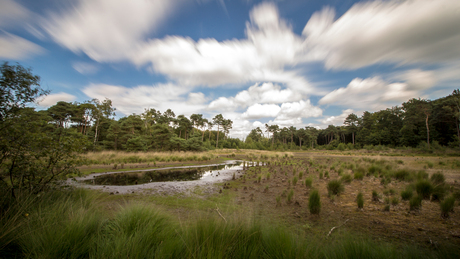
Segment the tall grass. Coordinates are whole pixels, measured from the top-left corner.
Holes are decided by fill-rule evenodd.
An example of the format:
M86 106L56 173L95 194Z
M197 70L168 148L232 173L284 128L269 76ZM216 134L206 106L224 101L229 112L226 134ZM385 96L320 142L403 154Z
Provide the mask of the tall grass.
M44 197L25 208L29 213L28 217L22 216L17 220L22 222L14 231L17 238L11 242L16 250L0 249L0 258L174 258L458 258L460 252L459 248L430 250L419 247L409 246L397 247L391 244L355 236L340 230L334 232L330 239L325 239L323 231L317 235L307 231L295 230L281 224L274 224L249 216L230 215L226 213L219 215L213 211L193 214L185 221L181 221L159 209L148 204L137 204L122 206L107 213L98 202L99 198L86 191L54 193ZM313 190L310 195L310 205L315 192L319 201L319 193Z

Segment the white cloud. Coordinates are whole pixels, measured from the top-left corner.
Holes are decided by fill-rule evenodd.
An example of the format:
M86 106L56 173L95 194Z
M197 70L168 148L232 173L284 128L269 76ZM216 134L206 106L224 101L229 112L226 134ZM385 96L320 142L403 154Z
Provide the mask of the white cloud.
M313 92L313 87L303 78L294 71L285 71L285 66L295 65L298 54L303 51L302 38L293 33L292 29L279 16L276 6L270 3L264 3L255 7L250 14L251 20L246 29L247 39L239 40L235 39L220 42L214 39L202 39L195 41L189 38L177 36L169 36L163 39L152 39L140 45L135 55L131 56L131 61L140 66L150 64L153 71L163 74L183 85L195 85L214 86L259 81L270 81L284 83L298 91L309 93Z
M398 104L411 98L417 97L421 94L407 83L390 83L383 80L379 77L373 77L364 79L356 78L351 81L346 88L340 88L333 91L324 96L319 102L319 104L326 104L343 106L362 109L375 110L387 108L390 104Z
M25 18L29 15L29 11L21 5L11 0L0 0L0 27L2 27L11 26L15 20L19 21Z
M72 66L73 68L80 73L86 75L90 74L94 74L98 72L99 68L100 67L95 64L93 64L85 62L76 62L72 64Z
M271 83L262 83L264 84L257 83L251 86L246 90L241 91L237 93L234 97L220 97L216 100L211 102L208 107L209 110L231 110L239 108L245 108L255 104L278 104L288 102L298 101L302 99L302 94L296 92L289 88L283 89L279 85Z
M249 107L248 107L247 111L242 114L242 118L247 119L258 119L268 117L276 117L279 113L281 109L278 105L272 104L255 104Z
M44 52L43 48L23 38L7 33L4 35L0 35L0 58L9 59L24 59L29 57L32 55L40 54Z
M200 92L196 93L189 93L188 95L187 104L192 104L190 105L197 104L204 104L206 102L206 98L204 94Z
M329 116L319 120L321 124L321 128L325 128L329 125L339 126L343 125L343 123L348 116L349 114L354 113L353 109L345 109L347 110L342 110L342 112L340 115L336 116Z
M113 106L117 108L117 110L126 115L134 113L139 114L143 112L145 108L154 108L163 111L171 108L176 114L183 114L188 116L201 110L206 106L198 103L187 103L187 99L183 96L188 94L188 89L171 84L159 84L151 86L138 86L130 88L122 86L118 86L103 84L90 84L83 89L83 92L89 97L101 100L108 98L113 101ZM196 97L200 94L194 96Z
M415 0L409 1L391 0L389 1L373 1L357 3L338 19L334 21L334 11L328 7L313 15L305 27L303 33L307 37L306 46L309 50L308 59L324 60L327 68L355 69L377 63L386 62L401 64L408 63L441 63L460 59L460 25L460 17L459 13L460 7L460 0Z
M55 105L58 101L70 102L74 101L76 98L76 96L67 93L61 92L60 93L52 94L50 94L44 97L40 98L37 102L39 106L45 107L49 107Z
M42 25L49 35L57 42L74 52L83 52L91 58L99 62L106 61L119 61L127 58L140 41L142 41L146 34L157 28L173 10L178 1L160 0L151 1L139 0L128 1L118 0L80 0L74 7L63 11L61 15L55 13L50 15L49 19L45 20Z

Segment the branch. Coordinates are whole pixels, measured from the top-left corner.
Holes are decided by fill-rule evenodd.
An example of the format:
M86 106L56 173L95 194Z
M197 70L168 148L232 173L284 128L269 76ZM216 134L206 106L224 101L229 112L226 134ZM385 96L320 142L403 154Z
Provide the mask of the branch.
M346 221L350 221L349 220L348 218L344 223L339 226L333 227L329 232L326 237L327 239L333 231L333 230L338 228L342 226L348 222Z

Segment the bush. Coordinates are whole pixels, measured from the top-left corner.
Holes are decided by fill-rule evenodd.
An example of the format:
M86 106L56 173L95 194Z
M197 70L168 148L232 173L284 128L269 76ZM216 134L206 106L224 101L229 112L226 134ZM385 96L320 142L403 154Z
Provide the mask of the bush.
M379 200L379 196L377 192L378 191L373 190L372 193L372 201L378 202Z
M431 198L432 201L439 201L443 200L447 191L445 184L440 184L438 185L437 185L433 188Z
M344 174L341 178L341 182L348 183L350 183L352 180L352 178L350 174Z
M412 179L412 175L410 171L406 169L400 169L394 173L394 178L398 180L410 181Z
M364 202L364 200L363 195L360 191L357 196L357 202L358 208L363 208Z
M310 193L309 200L309 205L308 203L310 213L313 214L319 214L321 209L321 205L320 196L318 190L314 190Z
M364 176L365 175L361 172L358 172L358 171L354 173L354 179L357 180L363 180Z
M308 188L312 186L312 181L311 177L309 177L305 179L305 186Z
M403 191L401 193L401 199L404 200L409 200L411 199L413 195L413 191L412 188L408 187Z
M327 187L329 195L339 195L344 191L344 187L341 182L342 181L336 180L332 180L328 182Z
M422 202L422 197L418 195L416 196L415 196L411 198L409 203L410 207L411 212L413 210L419 210L421 208Z
M450 196L440 203L441 213L441 217L444 218L449 218L449 212L453 211L453 210L455 203L455 198L454 196Z
M445 177L443 173L438 172L433 174L432 173L431 179L430 177L432 183L436 185L444 184L445 182Z
M427 180L419 180L416 184L416 191L419 196L423 199L429 199L433 190L433 188L432 183Z

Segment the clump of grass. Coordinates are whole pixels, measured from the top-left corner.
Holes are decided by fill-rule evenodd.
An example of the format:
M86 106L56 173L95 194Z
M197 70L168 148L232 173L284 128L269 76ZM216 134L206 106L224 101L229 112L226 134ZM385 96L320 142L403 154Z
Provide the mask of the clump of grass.
M262 175L258 175L257 182L260 183L262 178Z
M397 192L393 189L389 189L389 194L391 195L395 195L396 193Z
M431 168L429 169L433 168L434 164L433 162L429 161L426 162L428 168Z
M378 202L380 197L379 196L378 192L375 190L373 190L372 193L372 201L377 202Z
M413 178L413 172L410 171L406 169L401 169L394 172L393 177L398 180L403 181L411 181Z
M323 179L323 173L322 170L319 174L319 179Z
M297 176L294 176L293 180L292 181L293 185L295 186L297 184L298 180Z
M426 179L428 179L429 176L428 173L425 172L427 171L421 170L417 172L416 177L417 180Z
M364 174L360 172L356 171L354 174L354 179L357 180L363 180L364 176Z
M319 214L321 210L321 205L320 196L318 190L312 190L309 197L309 201L308 205L310 213L313 214Z
M281 196L279 195L277 196L276 197L276 202L277 206L281 206Z
M300 173L299 171L299 179L302 179L303 175L303 174L302 170Z
M441 213L441 217L444 218L449 218L449 212L452 212L455 204L455 197L452 195L445 199L440 203Z
M266 178L268 180L270 180L271 174L269 173L267 173Z
M443 200L446 194L447 190L447 188L445 184L439 184L434 186L432 191L431 198L432 201L439 201Z
M427 180L419 180L416 184L416 191L419 196L423 199L429 199L433 190L433 188L432 183Z
M352 178L350 174L345 174L340 178L341 180L341 182L346 183L350 183L352 180Z
M384 200L384 204L390 204L390 198L389 197L385 197Z
M384 209L384 211L390 211L390 204L385 204Z
M287 196L287 202L290 203L292 202L292 199L294 195L294 190L292 189L291 188Z
M343 168L339 168L337 171L338 175L341 176L342 175L344 171Z
M405 190L401 191L401 199L404 200L410 200L412 198L413 194L413 189L409 186L407 186Z
M358 208L361 208L359 209L363 208L364 202L363 193L359 192L357 196L357 200L356 198Z
M337 180L332 180L328 182L327 187L327 188L329 195L339 195L344 191L344 187L341 181Z
M445 177L443 173L437 172L433 174L432 175L430 179L432 183L436 185L443 184L445 183Z
M311 188L312 184L312 179L313 178L309 177L305 179L305 185L307 188Z
M329 178L329 173L330 172L326 171L324 176L326 177L324 178Z
M422 197L418 195L417 196L413 196L410 200L409 202L410 208L411 211L415 210L419 210L421 208L422 202Z
M391 205L395 206L399 204L399 198L397 197L392 197L391 200Z

